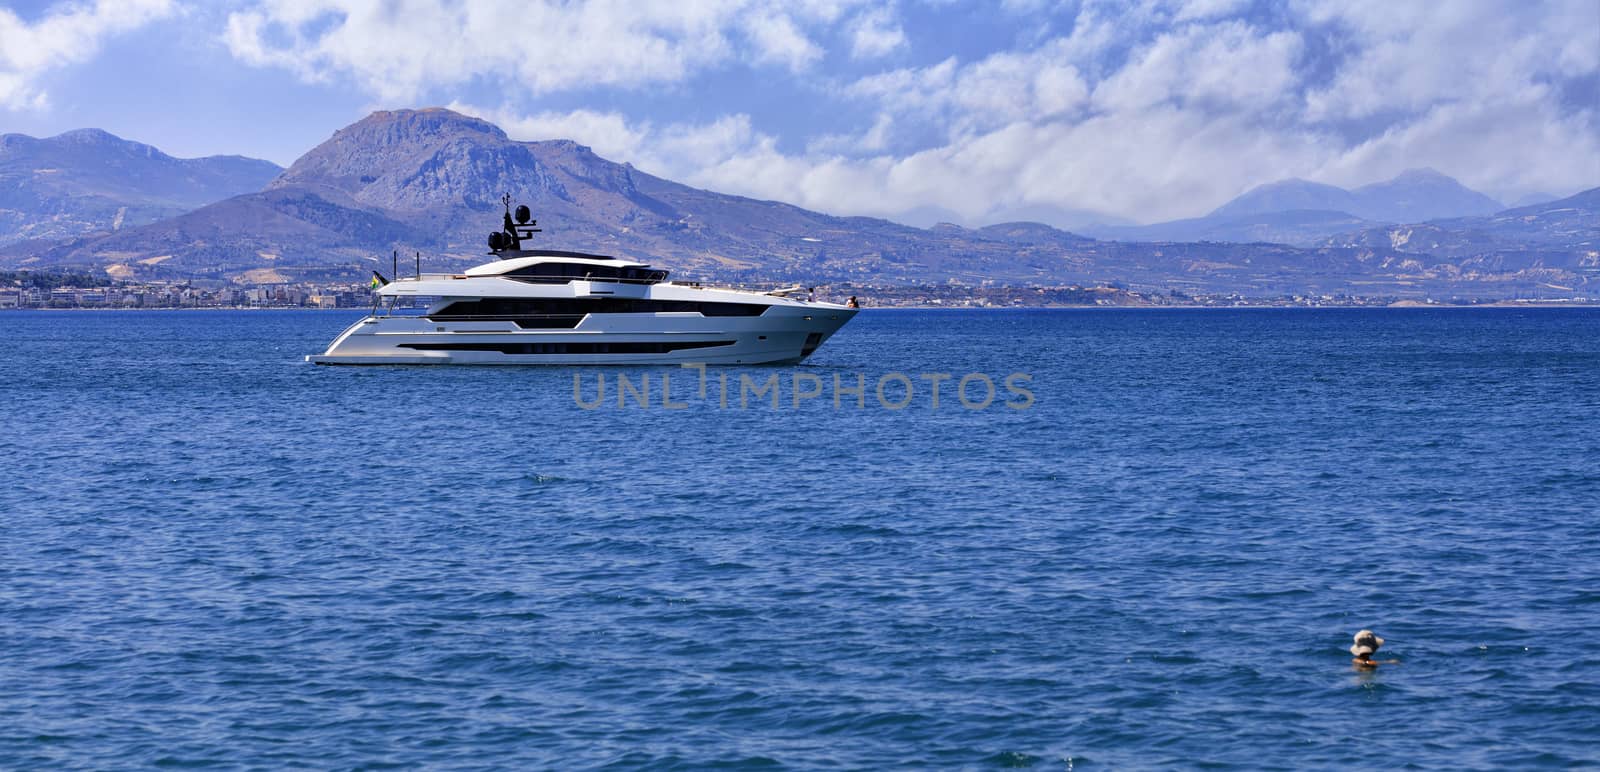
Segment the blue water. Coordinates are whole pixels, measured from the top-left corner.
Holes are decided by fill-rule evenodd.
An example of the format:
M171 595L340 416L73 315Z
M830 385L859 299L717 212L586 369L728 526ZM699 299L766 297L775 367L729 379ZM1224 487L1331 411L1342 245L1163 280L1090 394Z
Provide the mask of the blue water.
M827 392L794 408L785 381L780 408L693 399L691 372L671 373L684 410L576 406L572 370L532 368L319 368L303 364L352 318L335 312L6 313L0 316L0 492L0 767L737 767L822 767L1517 766L1600 763L1600 311L1491 310L865 311L801 368L714 371L748 376L819 374ZM918 373L1029 374L1032 406L966 409L946 390L936 410ZM1376 629L1399 664L1355 673L1346 648L1360 627ZM878 405L875 379L898 370L919 388L904 411ZM832 375L867 378L866 408L832 404ZM660 367L608 371L659 383ZM600 371L587 369L579 394L592 399Z

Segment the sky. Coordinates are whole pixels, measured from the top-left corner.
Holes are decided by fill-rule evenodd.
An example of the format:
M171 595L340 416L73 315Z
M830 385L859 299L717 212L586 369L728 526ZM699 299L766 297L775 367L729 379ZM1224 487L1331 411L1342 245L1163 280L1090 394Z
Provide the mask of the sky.
M1038 220L1065 227L1091 222L1151 222L1202 215L1256 185L1292 177L1351 187L1387 179L1408 168L1432 167L1510 205L1535 193L1561 196L1600 185L1600 0L991 0L679 0L675 2L535 0L0 0L0 131L43 136L94 126L182 157L237 153L285 164L373 110L442 105L496 122L517 140L573 138L612 160L697 187L790 203L833 214L879 216L917 225Z

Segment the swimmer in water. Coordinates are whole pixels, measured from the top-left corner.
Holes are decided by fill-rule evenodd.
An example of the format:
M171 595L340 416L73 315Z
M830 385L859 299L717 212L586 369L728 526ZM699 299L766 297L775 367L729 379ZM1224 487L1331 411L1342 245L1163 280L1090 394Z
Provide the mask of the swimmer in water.
M1398 660L1377 661L1372 659L1373 654L1383 645L1384 640L1372 631L1363 629L1354 636L1354 644L1349 648L1354 657L1352 663L1356 668L1375 668L1381 664L1398 664Z

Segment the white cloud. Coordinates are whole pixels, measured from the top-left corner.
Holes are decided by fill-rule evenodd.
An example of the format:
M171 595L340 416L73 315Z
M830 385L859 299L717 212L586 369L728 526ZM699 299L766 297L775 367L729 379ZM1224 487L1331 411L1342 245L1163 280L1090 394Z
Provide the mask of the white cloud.
M1565 193L1600 185L1600 137L1593 114L1562 114L1549 90L1537 88L1493 99L1445 103L1434 106L1417 119L1396 125L1381 135L1350 148L1313 173L1315 177L1350 187L1386 177L1404 169L1429 166L1447 171L1467 185L1510 202L1531 193Z
M522 115L513 110L502 108L489 109L456 102L449 105L450 109L487 120L501 127L509 137L521 141L556 139L572 139L589 146L600 155L616 161L632 161L642 156L652 130L648 124L633 127L621 113L578 110L567 112L545 112L532 115Z
M1308 97L1309 119L1359 119L1394 111L1421 112L1438 103L1494 99L1536 86L1552 77L1575 77L1600 71L1600 8L1591 0L1555 0L1529 7L1517 2L1459 2L1432 4L1398 4L1368 0L1302 0L1300 5L1310 21L1338 26L1350 38L1346 62L1330 83L1314 89Z
M774 13L752 16L744 27L757 49L757 62L781 64L796 72L806 69L822 56L822 50L805 35L791 18L783 14Z
M848 83L840 93L881 109L871 132L823 136L804 156L735 158L700 174L700 183L852 213L889 215L934 206L979 224L1014 209L1096 210L1148 221L1200 215L1252 186L1294 176L1353 186L1388 178L1409 167L1434 166L1479 189L1509 199L1538 190L1565 192L1600 184L1600 104L1563 109L1556 80L1600 74L1600 8L1572 1L1530 11L1511 1L1396 7L1386 2L1299 2L1288 28L1268 28L1226 17L1240 5L1227 2L1149 2L1115 6L1090 0L1082 5L1070 35L1046 41L1030 51L1003 51L966 64L953 57L928 66L887 71ZM1340 29L1341 50L1331 77L1313 74L1304 33L1319 25ZM885 135L929 126L942 127L943 143L904 155L884 155ZM1397 110L1403 113L1361 133L1342 123Z
M1297 79L1293 64L1301 46L1298 34L1288 31L1264 33L1238 21L1203 26L1195 25L1160 37L1139 51L1125 67L1096 87L1094 95L1097 106L1110 111L1133 111L1177 101L1223 110L1262 110L1292 95L1291 90Z
M1600 77L1600 8L1590 0L1556 0L1531 6L1511 1L1399 5L1369 0L1301 0L1299 7L1310 21L1337 26L1349 39L1344 64L1329 82L1309 89L1303 120L1308 123L1385 119L1381 130L1349 147L1315 174L1335 184L1359 184L1383 178L1408 167L1435 166L1471 186L1508 200L1536 191L1567 192L1600 184L1600 102L1564 108L1558 84L1564 80Z
M1084 106L1090 91L1077 69L1060 56L1060 44L1053 44L1033 53L1000 53L963 67L954 57L928 67L899 69L861 79L843 89L846 95L878 102L896 114L942 122L952 136L988 130L1019 120L1059 119Z
M851 26L852 56L858 59L870 59L884 56L906 46L907 41L904 31L888 8L877 8L858 14Z
M1039 13L1054 5L1058 4L1059 0L1001 0L1001 7L1005 12L1022 15Z
M0 107L11 109L41 109L48 105L48 94L36 85L37 79L50 70L85 61L95 56L104 38L140 27L151 21L171 14L176 8L171 0L98 0L92 4L58 4L50 7L38 21L29 24L8 8L0 8Z
M862 158L785 156L768 144L753 146L714 165L680 170L685 180L700 186L758 197L770 197L829 212L894 217L919 208L935 207L952 212L969 225L991 222L1003 212L1020 209L1143 213L1159 219L1189 215L1196 201L1218 201L1234 194L1235 181L1262 175L1269 179L1318 155L1315 138L1279 135L1232 119L1221 121L1169 107L1144 113L1140 120L1102 115L1076 124L1018 122L905 156L877 155Z
M776 64L798 73L814 65L825 54L812 33L841 23L861 0L701 0L679 3L639 3L617 0L572 3L559 0L482 0L465 4L448 0L412 0L380 4L367 0L253 0L245 8L230 13L222 39L236 58L251 65L283 68L312 83L347 77L367 92L386 102L414 100L432 89L454 87L479 78L501 79L535 94L599 87L631 88L680 82L697 72L735 60L756 64Z
M833 213L899 217L915 211L940 211L969 224L984 224L1017 212L1097 211L1144 221L1197 216L1255 185L1292 176L1351 186L1388 178L1409 167L1431 166L1507 200L1539 189L1561 194L1600 183L1600 105L1563 105L1562 81L1600 75L1600 48L1584 42L1597 28L1583 4L1554 2L1532 11L1509 0L1422 7L1367 0L1294 0L1271 25L1238 18L1239 2L1203 0L1081 1L1067 11L1037 3L1034 13L1075 14L1067 33L966 60L956 57L857 76L817 70L842 65L838 57L824 57L817 41L842 39L860 56L858 30L898 28L898 14L841 0L774 6L751 0L726 0L680 28L722 41L721 57L743 56L746 65L805 70L807 82L832 81L822 98L847 103L855 124L816 122L810 135L788 136L782 117L757 120L730 94L719 117L679 123L643 120L626 108L527 113L517 100L482 114L520 138L570 137L648 172L697 186L791 203ZM657 52L671 62L679 35L654 22L627 22L619 33L659 37ZM320 11L336 0L308 0L284 10L283 19L300 12L307 29L330 26ZM429 60L430 71L399 78L425 82L429 72L452 72L448 51ZM643 79L710 65L707 59L635 74ZM344 71L324 63L307 70L310 76ZM261 56L299 50L282 41Z
M1230 15L1241 10L1248 4L1248 0L1187 0L1181 2L1174 16L1175 21L1199 20Z
M748 115L734 114L707 123L654 125L648 122L631 122L619 114L581 111L520 116L513 110L452 106L495 122L518 140L570 138L593 147L600 155L670 179L723 192L780 200L831 213L895 217L917 208L937 207L972 225L987 222L998 212L1027 208L1088 209L1103 211L1167 211L1176 195L1205 197L1226 195L1235 173L1268 174L1305 150L1303 140L1284 141L1266 132L1256 132L1245 147L1249 158L1242 164L1232 151L1239 148L1239 127L1209 122L1197 115L1168 108L1135 121L1101 117L1078 124L1018 122L905 156L877 153L861 156L852 136L813 144L804 155L778 151L776 138L754 128ZM1169 159L1145 150L1176 143L1194 166L1194 173L1175 175ZM886 131L891 119L880 115L866 135ZM828 151L848 145L854 157Z
M864 153L882 153L888 149L891 134L895 124L893 116L886 112L877 114L872 125L863 131L851 133L825 134L811 139L807 144L807 153L811 155L839 155L858 156Z
M588 146L601 156L617 162L628 162L647 172L682 181L691 181L698 170L722 164L730 158L746 155L771 153L776 142L773 137L755 131L747 114L726 115L707 123L671 123L658 126L650 121L632 122L620 113L583 110L564 112L549 111L526 116L509 107L484 108L462 103L452 103L451 109L488 120L500 126L512 139L523 141L570 139Z
M413 99L431 87L460 84L478 76L493 76L535 93L588 85L632 86L680 80L689 71L726 57L731 45L724 31L726 17L736 2L714 0L670 6L604 0L582 4L493 0L462 5L441 0L413 0L401 5L350 0L264 0L248 9L230 13L224 40L236 58L250 64L283 67L310 81L349 77L370 94L388 102Z

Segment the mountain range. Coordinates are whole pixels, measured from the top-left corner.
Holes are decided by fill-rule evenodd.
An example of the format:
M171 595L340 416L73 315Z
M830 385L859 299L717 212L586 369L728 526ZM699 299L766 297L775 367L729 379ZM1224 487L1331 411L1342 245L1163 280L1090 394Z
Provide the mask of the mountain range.
M1296 179L1287 180L1256 187L1212 212L1212 216L1235 216L1297 210L1343 211L1366 219L1390 222L1417 222L1444 217L1486 215L1505 209L1500 203L1482 194L1467 188L1452 178L1430 168L1406 170L1393 179L1349 190Z
M1131 241L1224 241L1244 243L1262 241L1299 245L1317 244L1334 235L1384 224L1421 222L1440 218L1489 215L1506 208L1500 203L1435 170L1426 168L1406 170L1393 179L1350 190L1300 179L1290 179L1257 186L1202 217L1138 226L1089 226L1082 232L1100 238Z
M1326 239L1325 246L1343 247L1388 248L1407 253L1427 255L1486 270L1499 271L1541 264L1574 252L1581 253L1580 266L1589 268L1600 264L1600 187L1563 199L1501 211L1485 217L1446 218L1414 224L1368 228Z
M694 189L603 159L571 140L515 142L489 122L436 108L375 113L341 130L296 161L263 190L231 198L146 226L50 244L28 243L0 252L0 263L103 268L123 278L185 276L266 281L341 270L358 277L393 250L424 253L432 270L454 270L485 261L487 232L499 228L503 193L531 206L544 225L544 245L635 258L669 266L681 275L730 280L853 279L914 284L934 275L972 282L1054 277L1061 271L1060 245L1084 242L1083 238L1045 228L1047 244L975 237L956 227L920 229L875 219L834 217L793 206Z
M258 191L283 170L270 162L237 156L218 156L190 159L174 158L150 146L126 140L96 129L82 129L43 139L19 134L0 135L0 245L28 239L62 239L93 231L114 230L156 222L231 196Z
M86 225L71 239L25 241L0 248L0 267L81 267L129 278L256 282L365 277L372 268L387 268L389 252L422 253L425 270L457 270L486 260L485 236L500 225L503 193L531 206L544 229L539 245L637 258L673 270L678 277L742 281L852 282L862 284L991 283L1012 285L1119 282L1189 291L1234 291L1254 294L1339 292L1413 294L1440 291L1504 291L1549 282L1585 283L1593 276L1596 202L1583 196L1533 207L1535 214L1482 215L1500 207L1437 173L1423 170L1353 192L1297 181L1254 189L1207 217L1315 222L1322 235L1297 247L1278 243L1222 243L1165 237L1153 242L1104 241L1025 221L971 229L947 224L917 228L873 218L832 216L791 206L695 189L610 161L569 140L518 142L486 121L437 108L377 112L343 129L256 189L140 226ZM1393 213L1429 214L1446 209L1468 215L1412 227L1410 237L1396 236L1395 227L1339 210L1273 207L1350 206L1352 200Z

